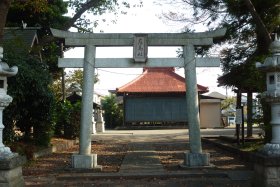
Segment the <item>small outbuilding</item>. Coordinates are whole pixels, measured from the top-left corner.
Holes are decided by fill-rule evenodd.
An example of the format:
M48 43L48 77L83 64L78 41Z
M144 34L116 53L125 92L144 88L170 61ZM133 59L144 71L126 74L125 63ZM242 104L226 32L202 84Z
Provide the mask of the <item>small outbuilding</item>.
M217 128L227 126L226 122L225 124L222 118L221 107L221 101L227 98L223 95L217 92L212 92L206 95L206 94L201 95L200 100L200 119L201 127L206 128Z

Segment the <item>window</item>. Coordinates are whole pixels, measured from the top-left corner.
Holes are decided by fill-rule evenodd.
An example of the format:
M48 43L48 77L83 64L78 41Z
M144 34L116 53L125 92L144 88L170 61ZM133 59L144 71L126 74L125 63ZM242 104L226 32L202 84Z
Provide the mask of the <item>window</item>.
M0 80L0 88L4 88L4 80Z
M270 75L269 78L269 84L275 84L275 79L274 75Z

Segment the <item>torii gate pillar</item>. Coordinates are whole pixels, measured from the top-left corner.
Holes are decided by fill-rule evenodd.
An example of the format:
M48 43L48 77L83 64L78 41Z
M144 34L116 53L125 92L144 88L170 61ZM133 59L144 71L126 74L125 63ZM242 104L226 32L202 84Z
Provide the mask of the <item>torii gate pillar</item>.
M189 167L209 166L210 165L209 161L210 155L209 153L202 153L201 139L200 132L200 120L199 113L198 94L197 90L196 69L195 53L194 46L191 44L184 46L183 50L184 62L185 78L186 86L187 92L186 90L187 108L187 114L189 130L189 137L190 151L185 153L185 157L184 166Z
M86 45L85 50L83 68L84 69L83 74L83 80L84 78L83 85L82 103L81 116L80 132L79 149L79 154L72 154L72 168L100 168L97 164L97 154L91 154L91 135L92 129L92 125L93 103L93 99L94 81L93 77L95 68L95 59L96 47L93 45Z

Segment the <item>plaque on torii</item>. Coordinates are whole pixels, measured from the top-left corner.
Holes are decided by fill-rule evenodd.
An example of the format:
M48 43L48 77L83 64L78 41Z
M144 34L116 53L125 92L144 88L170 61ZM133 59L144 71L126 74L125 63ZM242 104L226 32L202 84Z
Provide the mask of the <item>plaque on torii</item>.
M190 151L185 152L185 160L184 165L187 167L194 167L209 166L209 153L203 153L201 144L200 127L198 100L196 74L196 67L219 67L220 63L220 58L197 58L195 55L195 46L208 46L213 45L213 38L222 37L225 33L227 29L220 29L212 31L199 33L152 33L142 34L120 33L75 33L51 29L53 36L59 38L64 38L66 46L75 47L85 47L85 53L84 58L59 58L59 67L68 68L84 68L83 76L84 80L82 98L82 105L80 133L80 147L79 154L72 155L72 166L75 168L97 168L97 155L91 153L91 139L90 128L92 111L94 83L92 78L95 68L132 68L155 67L184 67L185 71L186 92L187 108L187 115L189 130L189 135ZM134 46L133 58L95 58L96 47L103 47L116 46ZM148 58L148 46L183 46L183 58Z
M134 62L139 63L145 63L147 61L148 57L148 50L147 39L147 35L145 34L135 34L134 37L133 54L133 56Z

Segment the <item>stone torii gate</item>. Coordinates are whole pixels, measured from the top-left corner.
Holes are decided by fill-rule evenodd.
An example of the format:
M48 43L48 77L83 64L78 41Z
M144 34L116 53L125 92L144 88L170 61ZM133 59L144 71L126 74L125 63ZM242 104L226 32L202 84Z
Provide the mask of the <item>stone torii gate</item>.
M78 68L84 68L83 77L84 81L82 93L82 106L80 132L79 153L72 155L72 168L100 168L97 164L97 155L91 153L91 136L92 112L94 83L92 78L95 68L132 68L155 67L184 67L185 71L186 92L187 106L187 114L189 129L189 135L190 151L185 153L185 161L184 165L188 167L209 166L209 153L203 153L201 143L199 114L196 73L196 67L219 67L220 63L219 58L195 58L194 46L209 46L213 44L213 38L222 37L225 33L227 29L220 29L213 31L198 33L152 33L142 34L120 33L116 34L102 33L76 33L52 29L51 30L54 37L65 39L65 45L73 47L85 47L84 58L77 58L59 59L59 67ZM111 46L133 46L133 54L134 58L95 58L96 47L108 47ZM183 58L147 58L148 46L183 46Z

